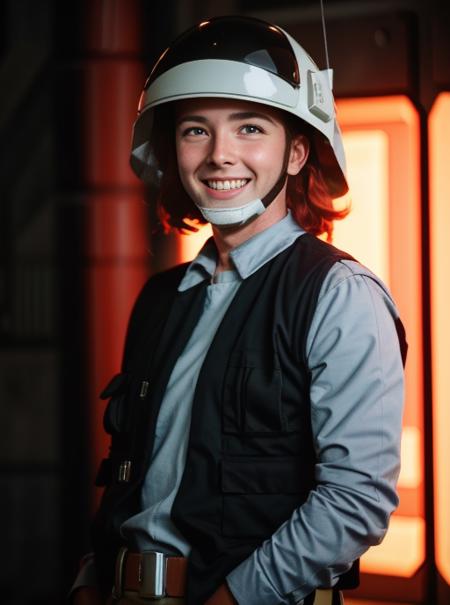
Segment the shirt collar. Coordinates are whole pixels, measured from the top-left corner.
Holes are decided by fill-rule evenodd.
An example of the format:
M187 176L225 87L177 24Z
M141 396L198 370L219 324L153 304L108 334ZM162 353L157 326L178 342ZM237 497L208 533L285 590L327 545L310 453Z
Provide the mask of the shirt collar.
M230 257L238 275L241 280L246 279L269 261L291 245L297 238L305 233L292 216L289 210L287 215L282 219L268 228L245 241L230 252ZM207 241L188 267L186 272L178 287L178 291L184 291L213 276L216 268L217 260L217 250L212 236Z

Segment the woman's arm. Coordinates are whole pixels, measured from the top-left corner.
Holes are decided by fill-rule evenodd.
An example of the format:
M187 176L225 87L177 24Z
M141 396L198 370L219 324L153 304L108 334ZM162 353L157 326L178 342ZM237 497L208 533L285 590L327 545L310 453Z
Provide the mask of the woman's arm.
M370 546L380 543L387 529L390 515L398 504L396 488L400 459L400 443L403 400L403 370L398 337L395 326L397 315L394 303L379 281L362 266L348 261L335 264L324 282L307 339L307 355L311 378L311 421L317 460L315 471L316 485L305 502L267 541L226 577L237 602L249 605L293 604L300 601L317 587L330 587Z

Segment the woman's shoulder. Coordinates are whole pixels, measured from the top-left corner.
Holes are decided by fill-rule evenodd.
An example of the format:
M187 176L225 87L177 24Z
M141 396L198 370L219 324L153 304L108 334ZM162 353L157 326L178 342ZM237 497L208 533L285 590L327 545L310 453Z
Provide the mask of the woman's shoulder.
M154 295L156 290L160 296L165 291L175 291L183 277L189 264L190 263L183 263L153 274L149 277L142 287L137 299L137 303L142 300Z
M341 259L332 265L323 281L318 301L328 298L337 298L340 292L340 297L346 307L349 308L354 304L363 304L365 299L377 299L382 300L384 304L388 306L392 314L398 315L394 299L387 284L377 275L370 269L361 263L353 259Z
M142 287L135 301L131 315L131 321L138 321L142 315L147 315L149 309L155 308L155 305L162 304L166 304L166 300L175 294L178 286L185 273L189 263L184 263L151 275L147 280Z

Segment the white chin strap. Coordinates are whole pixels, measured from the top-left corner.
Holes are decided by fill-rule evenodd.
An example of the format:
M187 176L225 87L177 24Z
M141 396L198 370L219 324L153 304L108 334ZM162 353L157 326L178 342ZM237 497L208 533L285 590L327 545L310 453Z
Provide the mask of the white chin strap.
M209 208L198 206L204 218L211 224L219 226L237 226L242 225L254 218L262 214L266 209L262 201L258 198L241 206L233 208L228 207L218 208Z

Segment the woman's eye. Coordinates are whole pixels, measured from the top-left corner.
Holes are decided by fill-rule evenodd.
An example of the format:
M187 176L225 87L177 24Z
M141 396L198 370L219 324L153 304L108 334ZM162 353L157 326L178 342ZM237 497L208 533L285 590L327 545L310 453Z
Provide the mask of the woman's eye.
M205 134L205 132L203 128L199 127L191 127L187 129L183 132L183 136L190 136L188 135L195 136L199 136Z
M249 124L250 125L246 125L242 126L241 131L245 133L243 134L252 134L261 133L262 131L263 130L259 127L258 126Z

